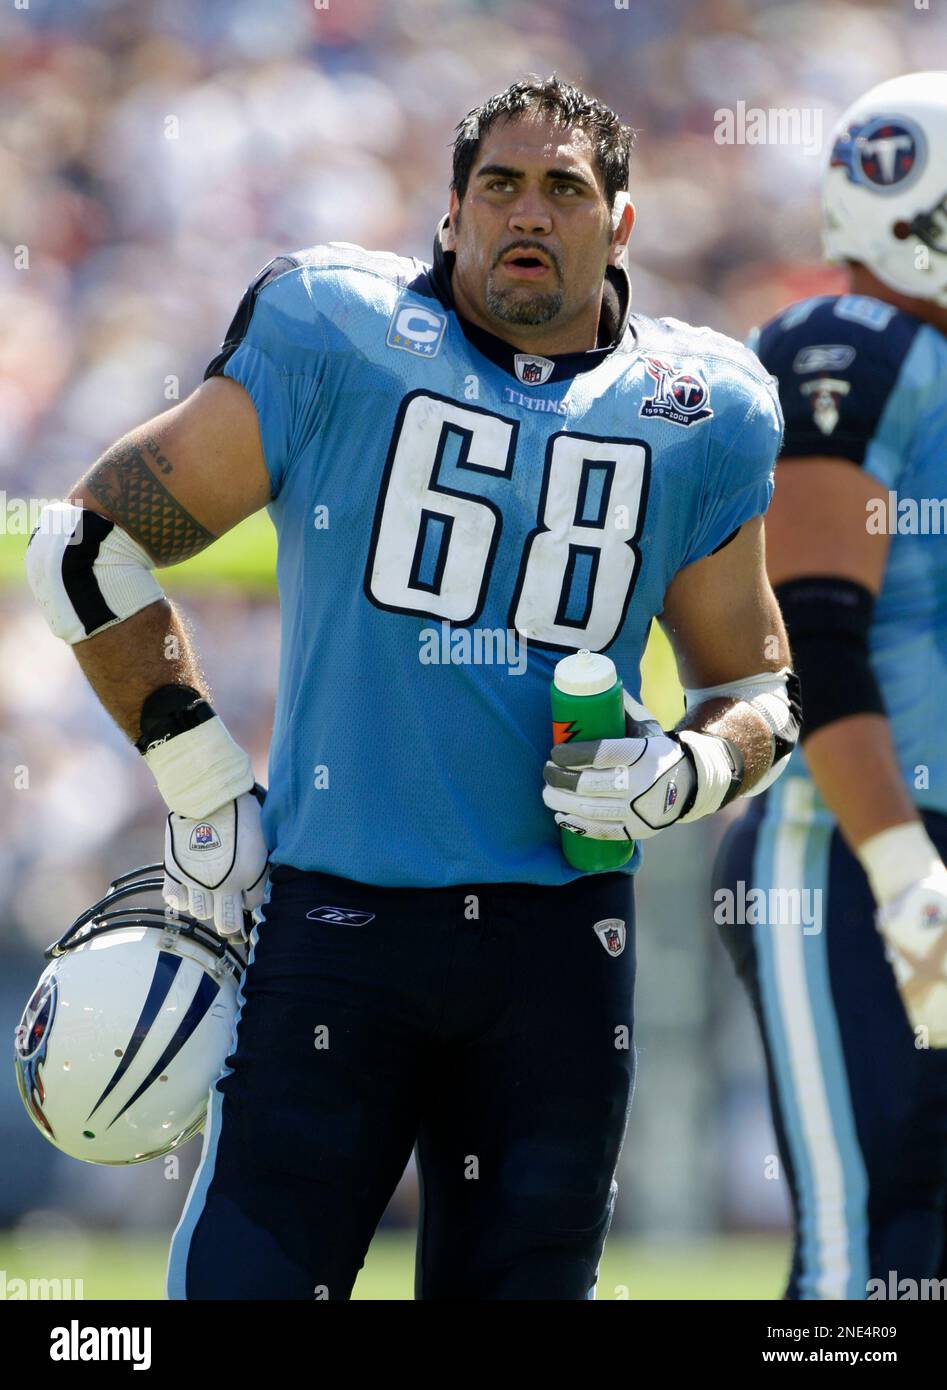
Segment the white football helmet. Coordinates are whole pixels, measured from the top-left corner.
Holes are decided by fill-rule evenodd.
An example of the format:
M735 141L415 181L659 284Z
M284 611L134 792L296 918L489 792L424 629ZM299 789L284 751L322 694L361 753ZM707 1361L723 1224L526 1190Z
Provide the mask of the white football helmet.
M823 247L828 260L861 262L891 289L947 307L947 71L911 73L882 83L851 104L835 129L823 185Z
M92 1163L130 1164L159 1156L187 1141L203 1124L210 1088L221 1072L232 1043L239 984L246 961L234 939L224 940L195 918L171 913L160 901L164 867L154 864L116 878L103 898L82 914L45 954L49 961L15 1031L15 1056L18 1086L26 1109L43 1135L66 1154ZM158 906L140 905L156 894Z

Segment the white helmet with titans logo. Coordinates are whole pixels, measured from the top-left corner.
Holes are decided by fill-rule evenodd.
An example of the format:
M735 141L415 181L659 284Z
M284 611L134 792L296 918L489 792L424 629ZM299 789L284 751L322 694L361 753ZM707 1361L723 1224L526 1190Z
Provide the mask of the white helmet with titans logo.
M881 83L852 104L842 117L834 134L823 186L823 244L828 260L861 262L887 286L903 294L947 306L947 71L909 74Z
M129 1164L162 1155L186 1141L203 1125L211 1085L220 1076L231 1047L245 957L238 942L223 939L193 917L169 915L160 901L163 868L156 864L116 879L103 899L87 910L45 954L49 961L16 1029L15 1058L19 1092L29 1115L45 1138L72 1157L103 1164Z

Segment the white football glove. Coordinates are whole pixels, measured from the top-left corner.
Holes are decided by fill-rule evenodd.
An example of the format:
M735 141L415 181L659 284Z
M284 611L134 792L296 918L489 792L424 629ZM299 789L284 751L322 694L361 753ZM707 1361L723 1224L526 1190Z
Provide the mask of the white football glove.
M878 908L876 923L885 943L887 957L894 971L901 998L913 1030L924 1027L929 1045L936 1048L947 1048L947 868L941 863L927 875Z
M193 819L171 812L166 822L163 898L172 910L204 920L213 919L215 930L222 936L236 935L244 930L244 913L261 905L266 887L268 853L259 819L264 792L258 785L203 818Z
M679 818L692 800L697 784L697 774L690 750L678 740L663 733L653 736L556 744L544 769L543 803L556 813L556 824L574 832L602 840L645 839L653 836Z

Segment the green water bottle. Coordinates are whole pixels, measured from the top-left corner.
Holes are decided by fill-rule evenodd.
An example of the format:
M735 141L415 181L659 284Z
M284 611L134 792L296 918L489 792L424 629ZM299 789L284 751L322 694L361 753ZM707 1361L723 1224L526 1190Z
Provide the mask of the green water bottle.
M604 738L621 738L625 736L625 718L622 685L613 662L603 654L582 650L559 661L555 668L551 691L554 744ZM597 839L560 826L562 850L569 865L583 872L598 872L616 869L627 862L634 851L635 842Z

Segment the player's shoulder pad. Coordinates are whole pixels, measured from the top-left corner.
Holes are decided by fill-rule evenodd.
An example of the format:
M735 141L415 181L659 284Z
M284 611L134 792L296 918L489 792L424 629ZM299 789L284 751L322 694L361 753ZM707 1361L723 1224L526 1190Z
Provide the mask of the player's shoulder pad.
M643 360L665 392L686 383L692 419L713 417L709 441L712 455L727 456L737 444L751 450L772 470L783 434L783 417L775 381L750 347L711 328L698 327L675 318L650 318L634 313L631 320ZM697 396L692 384L697 381Z
M635 315L633 325L648 372L657 381L657 389L676 404L685 399L686 407L677 423L684 425L705 419L710 428L701 436L706 448L704 479L705 496L719 512L722 498L744 498L746 515L735 516L735 526L758 511L764 511L772 491L772 475L782 439L783 422L776 384L753 352L740 342L708 327L691 325L673 318L650 319Z
M706 381L714 413L726 413L732 418L745 416L753 404L775 418L781 427L780 410L776 383L754 352L745 344L707 326L696 326L671 317L655 319L634 313L631 317L639 348L645 357L668 363L681 370L695 373Z
M653 351L706 359L723 367L738 366L760 380L766 377L756 354L745 344L705 325L694 325L670 316L656 319L634 313L631 317L640 346L647 352Z
M306 278L321 277L350 277L352 284L357 284L360 277L373 277L400 287L414 279L424 267L416 259L385 251L368 250L354 243L335 241L293 253L292 258L298 267L310 273Z
M299 339L311 352L311 335L322 317L332 320L359 307L378 307L385 313L400 290L417 279L428 268L414 259L387 252L370 251L352 243L333 242L275 257L252 280L239 303L220 350L207 367L204 378L222 374L228 360L245 339L256 314L265 313L274 336L278 336L282 353Z
M793 305L767 322L750 340L764 365L777 379L786 426L783 453L786 457L831 456L862 464L887 404L897 384L903 362L922 324L889 304L865 295L816 296Z

